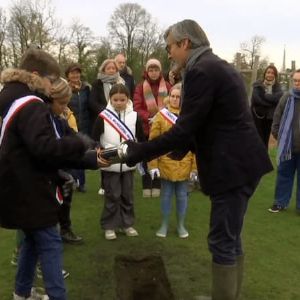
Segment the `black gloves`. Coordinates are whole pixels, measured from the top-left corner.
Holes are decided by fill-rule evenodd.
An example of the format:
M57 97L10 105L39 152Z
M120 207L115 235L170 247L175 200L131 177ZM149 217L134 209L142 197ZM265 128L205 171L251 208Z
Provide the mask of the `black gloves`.
M145 154L142 149L142 143L137 143L133 141L129 140L128 140L123 143L128 146L127 149L126 154L123 160L129 167L132 167L136 165L137 163L142 161L145 157L146 156L142 154Z
M61 182L60 186L63 197L68 197L72 193L75 182L74 178L68 173L62 170L58 170L59 181Z

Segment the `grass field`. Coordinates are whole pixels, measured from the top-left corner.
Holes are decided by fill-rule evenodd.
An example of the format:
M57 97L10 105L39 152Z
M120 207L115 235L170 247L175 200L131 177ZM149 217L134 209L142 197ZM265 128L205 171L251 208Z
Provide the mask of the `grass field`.
M187 220L187 228L190 234L189 239L179 239L176 234L176 222L174 213L171 222L170 233L166 239L155 238L155 231L159 228L160 219L159 198L142 199L141 194L140 177L136 176L135 204L136 216L136 228L139 232L139 237L130 238L120 234L116 241L106 241L99 225L99 218L103 203L102 197L97 194L98 186L98 172L88 171L88 192L84 194L75 193L72 214L74 231L84 237L85 243L79 246L64 245L64 266L71 274L66 281L69 300L115 300L114 259L116 255L125 254L140 256L151 254L158 254L162 256L171 285L173 291L177 300L192 300L195 295L208 294L210 289L210 256L207 248L206 235L207 237L210 205L209 200L198 192L193 192L190 196ZM246 255L246 270L242 296L242 300L300 300L300 295L300 217L295 210L295 201L294 197L289 210L276 214L272 214L267 211L273 200L275 171L264 177L250 203L244 226L243 236ZM14 281L15 267L10 265L10 261L15 242L14 232L0 229L0 300L10 300L13 289Z

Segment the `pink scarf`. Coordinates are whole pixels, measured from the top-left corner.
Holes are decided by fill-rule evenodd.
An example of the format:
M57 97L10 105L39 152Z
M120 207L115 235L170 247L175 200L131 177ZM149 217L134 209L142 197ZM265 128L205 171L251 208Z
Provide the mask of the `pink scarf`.
M162 77L159 83L158 95L157 102L152 92L151 86L147 80L144 80L143 84L143 88L144 98L146 103L147 109L150 114L151 117L155 115L158 111L164 107L163 100L168 94L168 92L164 78Z

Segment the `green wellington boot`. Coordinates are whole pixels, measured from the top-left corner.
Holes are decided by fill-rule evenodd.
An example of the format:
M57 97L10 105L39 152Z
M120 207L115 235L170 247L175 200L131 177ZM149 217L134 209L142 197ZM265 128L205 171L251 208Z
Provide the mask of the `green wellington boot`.
M212 300L236 300L237 292L237 264L231 265L222 265L214 263L212 265Z
M237 263L237 285L236 296L236 300L239 300L240 298L241 291L243 278L244 268L244 255L240 255L242 256L237 256L236 265Z

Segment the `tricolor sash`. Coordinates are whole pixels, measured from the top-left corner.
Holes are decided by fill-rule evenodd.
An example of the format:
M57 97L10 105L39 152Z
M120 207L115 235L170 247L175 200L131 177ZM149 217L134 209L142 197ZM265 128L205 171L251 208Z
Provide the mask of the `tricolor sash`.
M115 113L110 110L106 108L100 112L98 116L100 117L110 124L120 135L124 140L135 140L134 136L131 131L125 123L121 120L118 117Z
M170 123L173 125L175 124L178 118L179 117L174 114L175 113L170 112L167 108L164 108L160 110L160 113L164 118L165 119Z
M1 131L0 138L0 146L1 146L4 136L5 133L12 121L19 111L29 103L38 101L43 102L44 102L41 98L31 95L30 95L18 99L13 102L8 111L6 115L2 121Z

